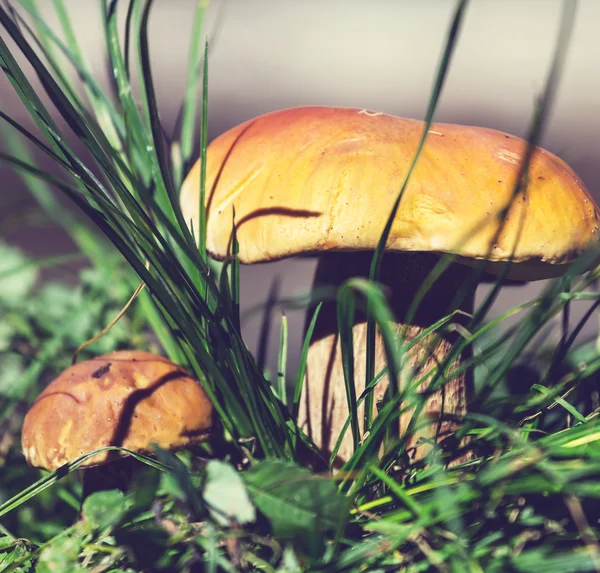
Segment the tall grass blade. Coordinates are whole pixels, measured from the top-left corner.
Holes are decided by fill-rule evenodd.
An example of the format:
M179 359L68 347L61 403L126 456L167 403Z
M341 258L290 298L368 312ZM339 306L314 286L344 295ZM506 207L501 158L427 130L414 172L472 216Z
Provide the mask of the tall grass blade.
M278 277L275 277L270 286L264 306L263 316L258 334L258 345L256 355L256 361L259 371L266 372L267 356L269 345L269 336L271 327L273 320L274 311L278 301L280 286L280 281Z
M182 158L184 170L188 170L193 150L193 138L196 121L197 97L197 86L199 70L203 68L203 93L207 84L207 54L208 40L205 41L204 63L201 67L200 51L202 44L202 32L208 0L197 0L192 28L183 105L180 138ZM201 130L205 131L206 122L203 116L201 124ZM207 100L204 92L202 101Z
M346 392L346 396L348 408L350 415L350 422L354 451L358 449L360 438L360 433L358 421L354 375L353 329L355 313L355 303L354 294L347 286L343 285L338 289L337 302L337 316L339 339Z
M575 13L577 4L573 2L564 2L560 30L552 62L544 90L534 115L527 138L528 144L518 172L514 191L503 212L499 216L503 224L499 227L496 236L501 232L504 224L504 215L522 189L532 155L540 138L547 113L553 100L562 71L573 27ZM534 309L531 316L534 322L527 321L526 326L521 335L515 342L507 358L488 380L485 392L480 396L480 400L490 394L504 376L507 370L514 362L533 338L538 330L552 316L543 310ZM503 280L509 269L508 264L496 281L493 287L475 313L467 328L471 330L481 324L499 292ZM444 383L443 372L467 346L466 341L461 341L446 357L430 381L429 390L437 388ZM426 282L428 286L440 276L444 269L452 262L453 256L444 258L434 269ZM423 287L412 301L408 316L413 315L427 290ZM469 283L478 280L484 268L483 263L469 279ZM567 274L574 274L574 268L583 268L580 262L576 262ZM543 296L558 296L560 288L555 288L550 295ZM423 404L415 412L413 420L417 419ZM413 431L412 420L407 431ZM489 249L495 243L495 239L491 239ZM512 248L516 248L519 234ZM469 235L477 229L469 229ZM465 424L463 431L469 426ZM470 287L465 284L465 289Z
M461 26L467 6L469 0L459 0L456 7L440 64L438 69L426 114L424 130L413 160L410 166L386 223L373 256L370 269L370 280L378 281L384 252L394 219L400 206L401 200L423 147L435 113L445 80L449 71L452 56L457 43ZM366 359L366 377L365 384L369 383L375 375L375 324L369 308L367 310ZM365 405L365 426L367 430L371 427L373 404L370 396ZM391 388L397 387L397 380L390 379Z
M202 94L202 113L200 129L201 138L200 143L200 182L199 197L200 201L199 210L199 247L202 260L206 260L207 255L206 248L206 236L207 232L206 225L206 179L207 157L208 119L208 41L205 45L203 71Z
M288 343L288 324L287 317L283 313L281 320L280 337L278 357L277 380L277 391L279 398L284 405L287 405L287 396L286 377L287 365Z
M322 307L323 303L319 302L314 311L310 322L306 331L301 351L296 379L294 387L292 410L292 418L297 424L300 403L306 370L309 347L319 314Z
M239 244L237 238L237 230L235 222L235 209L233 209L232 242L232 258L230 267L231 273L231 294L232 298L231 302L233 311L232 322L237 332L241 332L240 319L240 272L239 249Z

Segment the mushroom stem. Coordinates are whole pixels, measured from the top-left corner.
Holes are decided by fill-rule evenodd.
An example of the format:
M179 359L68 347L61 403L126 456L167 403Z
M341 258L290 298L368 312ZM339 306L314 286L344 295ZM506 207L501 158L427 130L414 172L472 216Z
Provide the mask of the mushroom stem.
M90 495L96 492L114 489L118 489L125 493L129 489L135 469L141 465L139 461L132 457L126 456L102 465L95 466L83 469L83 482L82 503Z
M439 260L439 255L425 253L386 253L379 282L390 291L388 301L396 319L395 330L409 341L440 319L458 309L471 314L474 302L474 288L466 289L465 284L469 269L461 265L451 264L429 290L409 322L406 317L412 302L422 284ZM323 304L309 348L304 391L300 412L300 423L324 454L330 456L348 415L348 411L340 344L337 330L336 301ZM464 372L447 381L442 388L431 395L421 412L432 422L417 431L409 440L407 450L412 461L423 459L427 452L426 445L416 443L420 437L433 438L440 444L458 429L458 420L464 414L473 389L472 373ZM359 276L368 277L372 252L353 253L330 252L320 258L313 286L339 286L349 278ZM419 377L427 373L447 356L459 334L445 330L427 336L407 353L408 361ZM357 312L353 329L355 385L357 398L365 388L366 357L366 316ZM353 450L352 434L348 428L339 451L336 466L340 465L351 457ZM386 365L382 336L377 332L375 354L375 375ZM374 404L381 402L388 384L387 378L374 388ZM400 434L404 435L413 412L408 411L399 416ZM364 404L358 408L359 426L363 434ZM464 351L448 369L453 370L466 358ZM417 390L424 391L430 382L429 377ZM407 376L400 373L400 385L404 384ZM453 322L461 322L461 317L457 316Z

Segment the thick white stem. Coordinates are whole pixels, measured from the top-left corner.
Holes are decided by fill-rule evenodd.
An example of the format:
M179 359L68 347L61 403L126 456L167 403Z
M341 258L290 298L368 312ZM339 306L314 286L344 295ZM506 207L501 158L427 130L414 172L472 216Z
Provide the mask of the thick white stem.
M301 405L299 422L326 456L330 455L339 434L348 416L348 410L336 316L335 303L327 303L322 309L309 350L304 394ZM390 290L389 303L397 319L395 330L402 333L408 342L435 322L458 308L471 313L473 302L473 289L465 290L461 298L460 293L469 271L462 266L451 266L428 292L410 322L406 322L406 315L412 301L423 281L439 259L434 255L412 253L386 256L380 281ZM409 454L412 460L421 459L430 448L425 444L416 444L420 437L442 442L454 433L457 427L456 419L464 415L472 390L472 376L467 372L451 379L426 402L419 420L427 419L431 421L414 434L409 442ZM330 253L321 258L315 281L315 286L331 285L338 286L351 276L367 276L371 253ZM426 337L407 353L408 361L417 372L417 378L426 374L445 359L457 337L457 333L444 331ZM366 359L366 324L364 315L358 315L353 329L355 382L357 398L363 392L365 385ZM338 462L343 464L353 453L352 433L348 429L338 453ZM375 357L375 375L386 365L382 336L378 333L376 338ZM374 389L374 404L381 402L388 385L387 377ZM401 436L405 433L413 413L405 411L399 421ZM465 357L463 353L452 363L448 371L454 370ZM359 423L362 432L364 416L364 406L358 409ZM429 383L429 377L416 391L425 391ZM408 378L404 372L399 380L402 386ZM463 300L457 305L457 295Z

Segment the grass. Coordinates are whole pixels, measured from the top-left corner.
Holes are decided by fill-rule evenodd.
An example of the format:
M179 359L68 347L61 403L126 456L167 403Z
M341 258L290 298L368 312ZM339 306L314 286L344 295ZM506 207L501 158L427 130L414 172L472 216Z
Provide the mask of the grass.
M37 126L33 134L2 112L4 149L0 159L19 172L44 216L68 230L88 265L74 294L58 282L36 287L37 269L58 261L31 261L5 245L0 281L23 295L7 297L8 287L2 288L0 443L0 571L295 571L599 571L600 429L595 394L600 360L595 341L575 347L575 335L597 306L598 296L591 288L599 271L579 277L592 255L574 263L567 277L551 282L541 295L493 320L486 318L501 281L475 313L450 357L471 347L474 356L463 364L477 374L477 399L461 426L471 437L475 455L468 463L449 465L453 455L434 449L424 464L407 464L403 457L408 436L390 436L389 430L402 412L416 407L408 433L416 431L425 395L448 381L444 363L428 375L429 389L422 395L396 384L409 343L397 339L388 325L391 314L377 281L389 222L373 259L371 280L351 279L336 292L350 415L346 428L354 436L355 453L335 478L302 467L314 446L295 424L308 346L305 342L288 409L286 401L287 322L283 322L275 393L241 339L239 323L239 266L234 228L231 263L219 267L206 257L204 224L195 238L178 208L178 187L193 161L194 137L200 127L200 158L205 161L209 60L201 30L206 3L198 1L179 131L167 142L160 124L149 53L148 23L152 1L100 2L105 24L106 55L114 71L115 99L102 92L89 71L62 0L53 0L62 29L61 36L46 25L34 0L21 0L17 8L0 7L0 65ZM84 503L85 521L77 521L82 486L73 474L81 459L43 477L25 466L17 443L23 414L41 387L68 364L75 349L105 328L142 282L147 286L108 334L83 351L84 356L128 346L160 351L193 371L209 393L220 419L226 452L211 443L200 456L156 452L129 492L108 491L91 495ZM554 59L529 132L530 149L538 141L564 65L576 4L566 2ZM352 314L359 305L368 308L370 324L366 392L355 395L351 340ZM556 349L535 348L539 331L581 299L593 302L592 309L570 334L565 326L561 343ZM427 125L432 121L460 28L467 21L465 0L457 3L427 112ZM386 376L395 389L361 436L356 408ZM52 190L58 189L88 216L95 226L82 225L58 204ZM388 368L374 373L373 338L377 328L384 337ZM18 50L39 77L47 98L41 99L14 57ZM51 175L35 165L29 145L57 162L62 175ZM528 363L529 384L515 393L510 380L522 374L526 351L537 357ZM435 324L420 337L451 327L453 315ZM125 42L121 41L117 25L118 10L126 11ZM446 257L433 272L425 289L452 260ZM71 142L77 139L86 149L85 157L77 155ZM140 74L139 92L131 87L132 69ZM518 325L500 329L507 317L519 316ZM402 207L402 187L390 219ZM201 107L195 97L199 81L203 85Z

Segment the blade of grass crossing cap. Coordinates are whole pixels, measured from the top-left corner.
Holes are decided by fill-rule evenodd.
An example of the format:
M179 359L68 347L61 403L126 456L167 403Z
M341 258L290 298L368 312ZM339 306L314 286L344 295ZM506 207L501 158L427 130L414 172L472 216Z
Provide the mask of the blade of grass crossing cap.
M457 5L440 64L435 80L426 115L425 124L423 134L417 150L387 221L372 259L370 274L370 278L373 282L378 280L384 252L393 222L399 207L404 192L426 139L450 65L452 55L455 49L461 24L467 7L467 0L460 0ZM374 378L375 360L375 324L368 308L367 311L366 358L366 385ZM365 410L365 428L368 432L372 422L373 401L372 396L367 399ZM397 381L391 379L394 373L390 373L390 387L397 387Z

